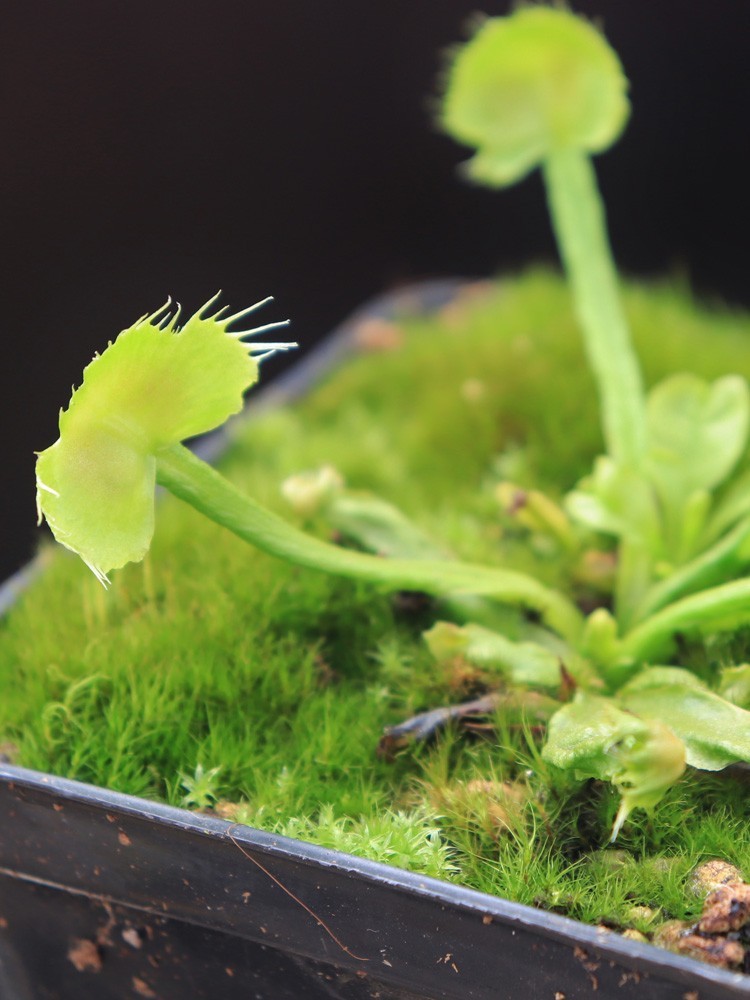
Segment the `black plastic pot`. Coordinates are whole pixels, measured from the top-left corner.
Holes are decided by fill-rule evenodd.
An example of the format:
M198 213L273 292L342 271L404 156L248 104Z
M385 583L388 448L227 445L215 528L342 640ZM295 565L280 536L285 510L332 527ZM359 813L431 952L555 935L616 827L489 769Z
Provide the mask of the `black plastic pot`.
M137 997L171 1000L209 997L245 1000L418 1000L517 1000L579 1000L587 996L601 1000L713 1000L750 996L750 980L556 915L303 843L82 784L0 763L0 1000L102 1000ZM375 301L253 404L254 410L292 398L350 348L351 330L366 315L390 316L412 301L422 308L446 301L455 293L456 283L437 283ZM29 575L28 570L0 590L0 609ZM221 437L202 443L203 454L219 451Z
M0 861L0 995L6 1000L61 997L97 1000L124 997L331 1000L442 998L488 1000L504 998L638 998L684 1000L749 996L747 980L558 916L320 848L104 790L11 767L0 769L1 856Z

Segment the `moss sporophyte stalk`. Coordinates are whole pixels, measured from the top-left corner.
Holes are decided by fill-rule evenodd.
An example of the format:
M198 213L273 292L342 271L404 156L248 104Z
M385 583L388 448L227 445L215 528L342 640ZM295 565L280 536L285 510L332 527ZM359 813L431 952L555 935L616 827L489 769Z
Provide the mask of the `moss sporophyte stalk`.
M636 807L651 810L689 766L713 771L750 758L750 666L728 666L700 678L680 662L679 638L696 639L750 624L750 479L745 469L750 421L750 392L744 378L729 375L711 383L691 374L673 373L646 393L621 300L591 157L616 141L628 119L627 82L616 55L595 27L561 8L528 7L506 17L488 19L455 55L446 76L440 121L445 131L477 151L465 168L470 179L496 188L511 184L538 166L542 169L552 221L598 393L606 451L560 505L537 490L501 483L497 496L513 516L586 567L598 598L582 610L574 595L521 571L463 562L432 541L388 501L348 494L331 473L287 483L286 493L307 514L316 508L356 549L331 544L291 524L244 494L182 445L182 440L217 427L241 407L242 395L257 379L259 357L286 344L247 344L229 328L252 310L228 316L205 307L181 327L169 306L131 326L85 369L83 383L60 418L60 439L37 458L38 506L58 540L81 556L103 582L111 570L143 558L151 543L156 483L256 547L301 566L362 580L389 590L423 591L440 598L445 621L433 623L425 638L438 660L460 654L470 662L493 665L508 689L543 692L547 725L544 765L579 780L593 777L613 783L622 796L613 836Z

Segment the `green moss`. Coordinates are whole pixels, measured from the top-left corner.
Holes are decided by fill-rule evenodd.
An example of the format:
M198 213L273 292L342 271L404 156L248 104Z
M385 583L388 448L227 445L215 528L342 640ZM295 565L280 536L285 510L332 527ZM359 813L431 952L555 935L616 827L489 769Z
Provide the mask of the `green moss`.
M402 865L587 920L646 929L652 918L632 907L658 907L663 916L687 918L699 905L685 890L686 873L700 860L721 854L750 875L750 831L744 822L746 789L741 776L691 774L670 792L651 819L637 817L626 826L616 852L604 850L617 804L610 788L563 784L539 759L539 732L500 717L495 737L477 740L448 734L433 747L411 750L389 763L374 752L383 728L414 712L455 698L457 679L434 667L419 636L430 614L407 612L370 587L295 568L265 557L167 496L160 501L155 542L146 563L118 572L107 594L79 561L46 548L46 571L0 625L0 738L16 744L20 764L176 804L242 803L228 812L256 825ZM227 475L265 504L283 510L279 484L289 473L333 462L353 487L375 490L466 559L529 568L549 582L565 578L565 565L503 531L490 487L498 454L516 469L516 478L558 494L571 487L601 447L597 406L565 288L556 276L538 271L466 294L435 318L403 319L404 342L400 349L357 356L297 404L232 426L233 448L221 464ZM626 304L648 383L673 370L750 375L749 320L726 311L698 309L682 288L627 288ZM747 637L690 652L695 670L747 656Z

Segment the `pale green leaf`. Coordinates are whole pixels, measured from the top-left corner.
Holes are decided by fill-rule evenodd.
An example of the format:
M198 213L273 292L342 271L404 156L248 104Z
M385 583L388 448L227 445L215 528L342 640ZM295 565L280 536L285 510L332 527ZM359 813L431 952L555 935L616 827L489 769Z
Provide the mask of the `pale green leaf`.
M444 129L459 141L477 148L477 155L468 163L469 174L477 180L498 187L520 179L555 150L601 151L611 145L620 134L628 118L627 84L617 57L601 34L588 22L564 10L537 6L519 9L510 16L487 19L473 38L459 51L449 72L441 119Z
M736 705L710 690L691 672L676 667L655 667L644 670L619 691L618 699L624 707L643 718L662 721L685 743L687 763L694 767L709 770L719 770L731 763L750 760L750 712Z
M627 738L641 738L648 729L643 722L634 716L619 709L611 699L584 691L578 691L572 702L565 705L556 713L549 725L547 740L543 753L545 759L561 769L575 772L581 778L595 777L610 780L621 767L611 753L612 749L621 741Z
M391 503L371 494L349 492L336 494L330 501L326 511L327 519L333 528L345 538L353 540L367 550L390 558L438 559L442 560L453 558L447 549L432 539Z
M711 490L724 481L734 467L745 448L750 424L750 395L746 381L738 376L727 376L710 383L693 374L681 373L666 378L652 389L647 400L647 423L650 447L650 471L662 494L666 496L679 495L685 498L697 490Z
M673 651L677 634L706 636L724 631L730 631L750 623L750 579L744 578L688 595L655 611L624 635L622 645L624 655L637 660L654 662L665 658Z
M79 554L103 582L109 570L144 557L153 534L154 510L155 454L189 437L214 429L241 409L243 392L257 380L258 365L251 352L270 345L245 345L238 334L228 333L228 326L244 314L223 318L206 316L209 303L180 328L166 306L127 329L85 368L82 385L73 394L68 409L60 413L60 437L52 446L39 454L37 464L37 496L40 515L45 517L58 541Z
M132 446L120 435L96 425L89 427L81 420L74 423L72 433L63 435L53 445L38 456L36 468L38 505L57 541L78 554L102 582L106 582L106 573L131 561L140 561L148 551L154 528L155 458Z

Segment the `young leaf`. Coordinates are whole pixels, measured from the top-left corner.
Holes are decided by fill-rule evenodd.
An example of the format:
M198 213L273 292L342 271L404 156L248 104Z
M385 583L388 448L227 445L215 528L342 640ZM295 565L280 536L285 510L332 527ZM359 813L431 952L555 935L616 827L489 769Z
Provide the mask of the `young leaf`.
M257 307L223 318L208 314L215 297L181 327L177 326L179 310L171 316L169 304L128 328L85 368L82 385L73 394L68 409L60 413L60 439L37 456L37 505L57 540L80 556L103 583L109 570L143 558L150 544L154 522L155 455L163 448L219 426L242 408L243 393L258 379L258 363L253 353L288 345L246 345L240 338L259 331L232 334L227 327Z
M637 807L650 813L666 792L683 774L686 762L685 747L679 737L666 725L658 720L651 720L643 736L632 739L627 738L611 750L613 758L620 764L620 770L615 772L612 779L623 797L613 826L611 841L615 840L630 813Z
M501 504L506 515L533 534L550 540L567 551L574 552L578 547L578 541L569 520L561 506L537 489L524 489L512 482L506 480L499 483L495 490L495 495Z
M571 516L591 529L618 536L620 543L615 584L615 603L618 619L622 627L628 626L635 608L652 582L654 564L663 558L661 519L656 497L651 485L635 466L614 462L608 455L596 459L592 475L581 482L577 488L566 497L566 506Z
M623 659L622 645L618 632L618 624L615 618L606 608L601 607L596 609L587 617L579 648L582 655L593 663L601 676L610 686L615 687L632 674L633 665L632 660Z
M651 486L643 475L629 467L620 465L607 456L600 456L595 461L592 474L581 482L578 487L565 497L565 506L572 518L591 530L611 535L648 550L653 559L661 555L661 529L658 505Z

